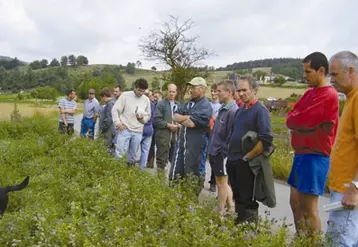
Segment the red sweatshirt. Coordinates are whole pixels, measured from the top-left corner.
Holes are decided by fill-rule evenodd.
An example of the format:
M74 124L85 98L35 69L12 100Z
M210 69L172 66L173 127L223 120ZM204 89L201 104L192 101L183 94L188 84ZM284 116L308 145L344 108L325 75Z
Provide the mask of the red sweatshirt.
M331 86L324 86L326 87L308 89L296 104L295 104L293 109L288 113L286 123L287 127L292 130L292 138L291 143L296 154L313 153L327 155L329 157L336 133L339 116L339 102L336 90Z

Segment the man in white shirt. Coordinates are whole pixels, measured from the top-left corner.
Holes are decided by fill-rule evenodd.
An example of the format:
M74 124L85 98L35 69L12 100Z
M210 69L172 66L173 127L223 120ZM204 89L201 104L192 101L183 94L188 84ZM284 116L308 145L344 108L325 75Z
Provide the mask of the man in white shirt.
M143 127L146 122L150 119L151 113L150 101L148 97L143 94L148 88L148 82L144 79L140 78L135 81L134 86L134 90L122 93L113 107L112 112L112 118L118 132L115 154L116 158L122 158L128 149L128 166L134 166L136 155L142 139Z

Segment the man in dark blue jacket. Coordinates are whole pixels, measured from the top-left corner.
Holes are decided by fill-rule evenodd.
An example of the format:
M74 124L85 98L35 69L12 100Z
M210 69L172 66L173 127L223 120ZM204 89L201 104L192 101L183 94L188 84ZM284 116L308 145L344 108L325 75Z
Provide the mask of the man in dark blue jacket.
M200 170L201 156L204 149L205 141L205 133L209 126L210 119L213 114L213 110L211 104L205 96L207 85L205 79L199 77L195 77L188 83L190 91L191 99L182 106L177 113L174 114L173 120L182 125L174 152L169 177L170 181L179 177L183 177L191 173L199 178L200 178ZM204 181L200 180L197 194L199 194L202 188Z
M104 88L100 93L100 96L105 106L101 114L99 121L99 132L101 136L105 139L107 147L108 147L111 152L114 151L113 139L116 133L115 128L113 122L112 115L111 111L116 100L111 97L111 92L108 88Z
M259 205L254 195L254 191L255 177L249 165L249 161L266 150L272 145L271 124L270 115L266 107L257 99L256 95L258 88L258 83L250 77L240 78L238 85L238 92L241 100L239 108L236 112L231 138L229 144L227 163L227 171L230 183L232 187L235 204L235 210L237 214L236 223L241 223L245 221L256 222L258 218L258 209ZM257 133L258 142L252 150L248 152L242 151L242 139L250 130Z

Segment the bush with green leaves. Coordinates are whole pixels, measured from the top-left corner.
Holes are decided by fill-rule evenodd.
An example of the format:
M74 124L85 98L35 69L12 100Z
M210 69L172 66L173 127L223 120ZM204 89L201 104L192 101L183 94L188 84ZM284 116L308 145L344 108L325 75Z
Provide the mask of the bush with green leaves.
M42 87L37 87L37 88L32 90L31 92L31 96L34 98L41 99L52 100L56 100L56 98L58 94L57 90L55 88L48 86L44 86Z
M284 226L273 232L271 228L272 221L261 221L259 227L245 226L235 227L232 216L221 219L216 215L213 202L209 200L199 203L192 193L192 189L195 184L190 179L175 186L168 186L167 180L160 175L154 175L136 168L127 168L125 162L113 159L106 151L104 143L99 140L92 141L87 139L59 135L56 130L56 121L41 117L30 119L25 119L21 122L0 122L0 186L11 184L21 181L25 176L30 175L30 184L25 190L11 193L8 209L0 220L0 246L206 246L287 246L287 229ZM308 246L305 244L295 246Z

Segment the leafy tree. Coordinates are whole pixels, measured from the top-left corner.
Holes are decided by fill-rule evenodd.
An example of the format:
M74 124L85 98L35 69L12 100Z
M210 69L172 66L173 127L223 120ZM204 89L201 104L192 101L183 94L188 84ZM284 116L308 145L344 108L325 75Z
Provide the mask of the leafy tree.
M81 99L86 99L88 96L88 90L91 88L95 89L97 99L99 99L99 94L100 90L106 87L112 88L116 83L116 79L108 74L105 73L100 77L91 78L90 80L82 82L78 88L78 94Z
M41 68L46 68L48 64L48 60L44 59L43 58L40 62Z
M62 56L61 59L61 66L66 67L68 64L68 57L66 56Z
M52 67L60 66L60 62L55 58L50 62L49 66Z
M194 67L196 63L203 60L213 53L204 48L198 48L197 44L199 37L189 37L188 35L194 24L190 19L180 23L177 17L170 16L169 22L164 22L161 30L153 30L147 38L141 40L139 46L143 55L149 60L159 61L168 65L171 69L170 79L178 86L178 99L182 100L185 94L187 81L190 80L192 75L198 73L194 73L192 68ZM167 75L163 79L168 79Z
M12 59L10 58L0 56L0 66L2 66L7 70L12 70L18 68L18 67L23 65L26 63L19 61L16 57Z
M88 65L88 61L87 57L83 56L84 55L79 55L77 58L77 65L80 66L84 65Z
M154 77L151 83L151 86L153 90L160 89L160 78L156 77Z
M153 67L152 65L151 70L156 71L157 69L154 65Z
M73 67L77 66L76 65L76 57L72 54L73 55L69 55L68 58L68 63Z
M274 79L274 83L280 85L284 84L286 82L285 78L284 78L280 76L281 77L277 77Z
M39 60L35 60L28 65L34 70L41 69L42 67L41 66L41 62Z
M6 69L2 66L0 66L0 91L3 90L5 90L6 86L6 81L7 73Z
M56 100L57 94L58 94L56 89L48 86L44 86L46 87L38 87L31 92L31 96L35 98L42 99L52 100Z
M126 72L129 74L134 74L135 72L135 65L136 67L135 63L131 63L129 61L126 67Z
M263 77L267 76L267 73L266 72L261 70L258 70L254 72L253 75L257 80L258 80Z

